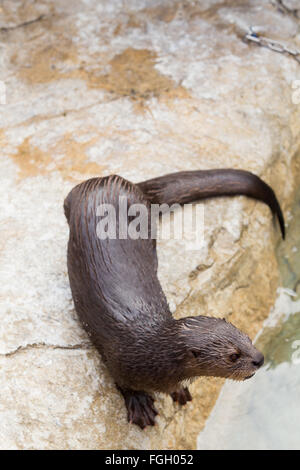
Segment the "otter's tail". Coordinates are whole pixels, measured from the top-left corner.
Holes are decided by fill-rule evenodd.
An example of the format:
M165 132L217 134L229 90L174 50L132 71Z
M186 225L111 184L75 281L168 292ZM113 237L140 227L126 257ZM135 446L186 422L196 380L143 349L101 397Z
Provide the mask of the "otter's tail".
M184 204L205 198L224 196L244 195L266 203L270 208L272 212L278 219L283 239L285 238L285 226L283 214L280 205L272 188L263 181L257 176L247 171L242 170L224 169L199 171L187 171L169 174L161 177L155 178L142 182L137 185L143 192L147 198L151 203L160 204L165 203L169 205L176 203Z

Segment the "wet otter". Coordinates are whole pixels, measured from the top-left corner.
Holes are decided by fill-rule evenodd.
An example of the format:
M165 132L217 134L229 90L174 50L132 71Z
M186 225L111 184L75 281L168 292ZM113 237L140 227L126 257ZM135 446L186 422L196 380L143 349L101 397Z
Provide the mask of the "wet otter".
M125 400L129 421L143 427L154 424L156 413L153 399L148 393L155 390L170 394L175 401L184 404L192 398L184 383L200 375L225 377L237 380L244 380L253 376L263 363L264 357L252 344L248 336L226 321L221 319L202 316L191 317L175 320L170 312L167 301L157 277L157 257L155 240L148 238L121 237L101 239L97 236L97 224L99 220L97 209L100 205L109 203L115 210L118 229L122 215L119 204L120 197L125 198L129 208L137 203L146 205L149 217L151 203L187 203L198 199L216 196L243 194L265 202L278 218L283 238L285 233L283 215L273 190L257 176L245 171L224 169L220 170L181 172L134 184L117 175L100 178L94 178L77 185L66 198L64 208L70 229L68 248L68 271L75 308L84 327L103 358ZM129 220L126 212L126 225Z

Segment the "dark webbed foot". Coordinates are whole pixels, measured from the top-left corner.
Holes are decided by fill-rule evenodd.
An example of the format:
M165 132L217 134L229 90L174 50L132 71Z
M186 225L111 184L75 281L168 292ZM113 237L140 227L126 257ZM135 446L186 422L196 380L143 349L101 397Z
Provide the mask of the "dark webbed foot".
M171 396L174 402L178 402L181 405L185 405L187 402L192 400L192 397L187 387L182 387L171 393Z
M142 430L148 425L154 426L155 422L155 416L158 414L154 406L154 399L149 395L145 392L142 392L130 390L125 390L118 387L124 398L127 409L128 417L128 422L138 425Z

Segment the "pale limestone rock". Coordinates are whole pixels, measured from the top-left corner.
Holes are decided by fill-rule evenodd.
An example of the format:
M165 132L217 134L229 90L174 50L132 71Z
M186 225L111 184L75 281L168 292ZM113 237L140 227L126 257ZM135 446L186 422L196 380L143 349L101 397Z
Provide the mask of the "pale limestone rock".
M160 414L155 428L142 431L127 424L124 404L96 351L90 345L76 318L67 279L66 254L68 230L62 207L64 197L75 183L93 176L117 173L135 182L172 171L229 167L248 169L264 177L275 189L286 213L292 199L296 179L299 174L300 107L292 103L292 82L300 77L299 64L292 58L242 41L249 26L255 26L261 34L300 48L299 22L295 16L281 12L268 1L223 2L219 1L113 1L96 0L21 2L3 1L0 11L0 80L5 81L7 105L0 105L1 179L0 215L1 233L0 296L1 306L0 447L14 449L99 448L153 449L158 448L195 448L196 437L220 392L222 380L202 378L192 385L194 401L182 410L167 397L157 395ZM183 251L179 241L159 242L159 277L175 315L204 314L226 317L254 337L268 313L276 295L278 271L273 249L280 232L274 229L268 208L241 197L205 202L205 243L198 252Z

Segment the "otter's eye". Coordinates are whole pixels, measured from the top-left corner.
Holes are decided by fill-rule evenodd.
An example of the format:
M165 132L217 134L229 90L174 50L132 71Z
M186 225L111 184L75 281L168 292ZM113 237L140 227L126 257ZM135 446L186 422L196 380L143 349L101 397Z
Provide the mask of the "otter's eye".
M235 353L233 354L232 354L229 356L231 361L234 363L235 362L240 358L240 354L239 353Z

